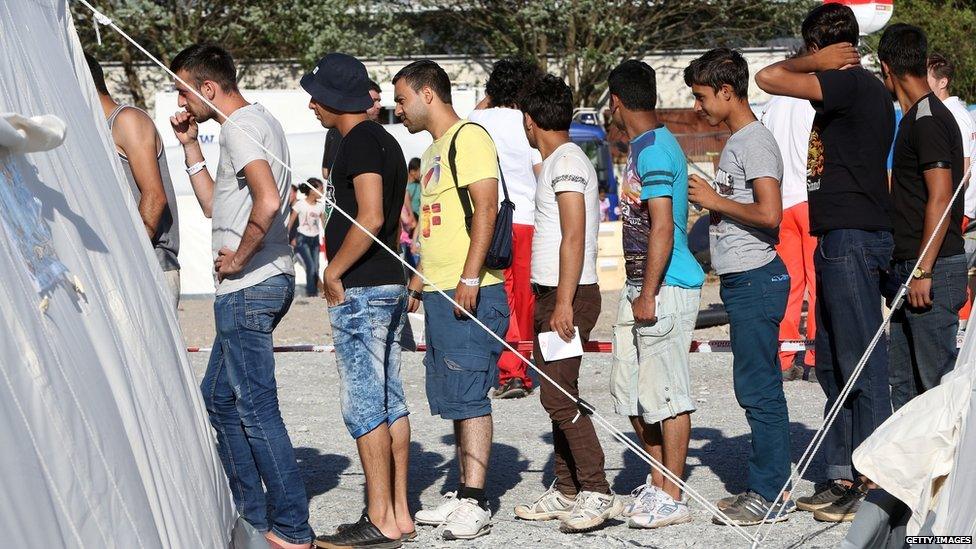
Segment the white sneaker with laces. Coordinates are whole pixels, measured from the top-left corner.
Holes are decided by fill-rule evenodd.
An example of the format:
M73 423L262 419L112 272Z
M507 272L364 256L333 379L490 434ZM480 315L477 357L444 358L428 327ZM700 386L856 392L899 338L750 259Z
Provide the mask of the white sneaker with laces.
M415 522L420 524L438 526L444 523L452 512L458 508L460 501L457 496L457 491L453 492L448 492L443 495L443 501L436 507L432 509L425 509L418 511L415 515Z
M474 499L467 498L459 500L458 506L449 516L443 526L443 539L448 540L470 540L488 534L491 528L489 511L483 509Z
M575 501L567 497L557 490L554 482L546 492L539 497L536 501L529 505L517 505L514 510L516 516L524 520L540 521L547 520L560 519L569 515L575 505Z
M628 526L632 528L656 528L689 522L692 520L687 504L682 501L676 501L669 495L662 492L658 497L656 507L649 513L642 513L631 516L628 522Z
M586 491L582 491L577 496L575 505L571 513L561 520L560 532L569 533L576 533L589 531L598 527L606 521L619 515L623 509L623 503L612 493L608 494Z
M626 517L630 517L639 514L646 514L652 512L657 504L658 496L665 493L660 489L649 482L640 486L632 491L633 501L625 506L622 515Z

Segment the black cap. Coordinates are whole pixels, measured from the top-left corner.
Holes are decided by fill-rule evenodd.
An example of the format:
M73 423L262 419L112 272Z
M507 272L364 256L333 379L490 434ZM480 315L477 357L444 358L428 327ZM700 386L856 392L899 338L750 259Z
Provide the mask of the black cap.
M343 112L364 112L373 106L373 100L369 93L370 87L370 80L364 64L354 57L340 53L330 53L321 59L313 70L302 77L300 84L318 104Z

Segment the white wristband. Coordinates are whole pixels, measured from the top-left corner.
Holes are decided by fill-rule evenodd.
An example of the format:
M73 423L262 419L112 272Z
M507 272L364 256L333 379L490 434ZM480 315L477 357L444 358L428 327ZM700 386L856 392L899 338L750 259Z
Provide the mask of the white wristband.
M460 283L466 286L473 287L480 286L480 278L464 278L460 278Z
M201 161L191 166L186 168L186 172L191 177L206 168L206 161Z

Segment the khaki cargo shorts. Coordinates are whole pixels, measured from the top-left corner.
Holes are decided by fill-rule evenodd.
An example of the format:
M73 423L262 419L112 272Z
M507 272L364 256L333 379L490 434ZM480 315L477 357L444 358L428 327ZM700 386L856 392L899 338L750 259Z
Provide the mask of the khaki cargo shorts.
M699 308L701 290L662 285L658 296L657 321L654 325L635 323L631 304L640 293L640 287L627 283L624 287L619 304L617 321L613 331L613 358L610 387L616 413L627 416L640 416L649 425L696 409L691 396L689 368L689 351Z

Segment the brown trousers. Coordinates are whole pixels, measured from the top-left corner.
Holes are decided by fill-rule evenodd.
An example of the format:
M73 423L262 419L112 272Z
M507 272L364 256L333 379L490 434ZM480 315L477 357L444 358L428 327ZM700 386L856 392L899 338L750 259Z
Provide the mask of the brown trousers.
M551 418L554 444L556 487L561 493L571 496L581 491L590 491L605 494L610 492L604 469L604 454L592 423L588 415L583 415L574 423L578 408L574 402L545 379L540 379L541 391L541 403ZM582 340L586 342L599 316L601 307L601 294L597 284L578 286L573 303L574 323L579 329ZM536 336L534 354L536 365L559 385L576 398L579 394L578 383L582 356L545 363ZM535 334L552 331L548 323L556 304L556 290L536 296L536 306L534 316Z

